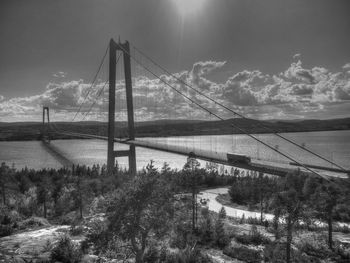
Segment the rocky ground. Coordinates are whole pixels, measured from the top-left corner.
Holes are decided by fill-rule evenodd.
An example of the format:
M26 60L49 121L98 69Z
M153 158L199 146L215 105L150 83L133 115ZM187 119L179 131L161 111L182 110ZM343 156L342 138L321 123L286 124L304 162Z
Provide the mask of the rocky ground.
M45 259L49 258L49 253L52 247L61 235L66 233L70 227L65 225L59 226L50 226L34 230L27 231L9 236L1 238L0 241L0 262L8 262L12 260L14 262L25 262L26 259L34 259L39 261Z

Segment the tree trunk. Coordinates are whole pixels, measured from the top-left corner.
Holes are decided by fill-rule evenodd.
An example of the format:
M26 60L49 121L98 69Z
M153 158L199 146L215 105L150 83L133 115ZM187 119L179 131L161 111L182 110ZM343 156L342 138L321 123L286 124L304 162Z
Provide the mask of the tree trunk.
M328 241L329 247L332 251L333 250L333 246L332 231L333 231L332 226L332 221L333 223L332 217L332 213L331 211L328 215Z
M136 236L132 236L130 239L134 253L135 253L135 263L141 263L143 262L143 258L144 250L140 249L137 244L135 237Z
M195 192L194 187L193 185L192 198L192 229L194 233L195 230Z
M44 214L44 218L47 218L47 211L46 200L44 200L43 204Z
M80 210L79 208L80 212L80 219L84 218L83 217L83 208L81 204L80 206Z
M142 255L141 251L137 251L135 258L135 262L138 263L143 263L143 253Z
M3 205L6 205L6 196L5 191L5 187L3 184L2 189L2 193Z
M195 194L195 223L196 227L198 223L198 211L197 198L197 194Z
M84 218L83 217L83 203L81 193L80 195L79 209L80 213L80 219Z
M260 221L262 225L263 222L263 199L261 195L260 198L260 207L261 205L260 210Z
M287 234L286 251L286 262L289 263L291 262L291 250L292 234L292 223L290 218L288 216L287 223Z
M276 214L275 215L273 219L273 225L275 237L276 240L279 240L280 236L279 238L279 215L278 213Z

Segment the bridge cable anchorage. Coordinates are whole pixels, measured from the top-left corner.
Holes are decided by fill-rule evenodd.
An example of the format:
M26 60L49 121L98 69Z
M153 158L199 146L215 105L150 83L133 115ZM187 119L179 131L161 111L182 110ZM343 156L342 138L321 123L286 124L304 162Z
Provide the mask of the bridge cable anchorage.
M186 86L212 102L213 102L226 110L244 119L249 119L242 114L241 114L235 111L221 103L213 99L204 93L197 89L178 77L174 74L170 72L139 49L133 45L131 44L133 48L149 60L155 65L161 69L169 75ZM315 152L314 152L292 140L287 138L274 130L271 128L264 125L260 124L255 124L254 123L255 127L259 126L270 132L275 135L284 140L309 153L333 165L337 167L345 172L348 170L345 168L331 160L330 160Z
M88 91L78 109L78 110L74 116L71 122L73 122L77 116L80 111L82 107L82 106L90 93L100 71L103 65L107 54L109 49L109 45L108 45L105 52L103 57L101 61L97 71L90 86Z
M121 49L126 53L137 63L152 75L168 86L176 92L178 93L188 100L196 105L203 110L211 114L220 120L224 121L225 119L213 112L198 103L174 87L172 86L159 76L151 71L151 70L142 64L137 60L128 52L120 46ZM236 128L243 133L267 147L297 164L310 172L315 175L323 178L329 182L329 178L318 173L311 169L310 168L284 153L278 150L266 143L257 138L253 135L247 132L243 129L231 123L231 126Z
M104 83L104 84L100 90L99 91L96 98L95 98L88 111L86 112L81 121L85 121L84 120L86 117L90 112L96 103L98 98L100 97L108 82L108 78ZM121 56L121 52L117 58L116 64L118 64L118 62Z

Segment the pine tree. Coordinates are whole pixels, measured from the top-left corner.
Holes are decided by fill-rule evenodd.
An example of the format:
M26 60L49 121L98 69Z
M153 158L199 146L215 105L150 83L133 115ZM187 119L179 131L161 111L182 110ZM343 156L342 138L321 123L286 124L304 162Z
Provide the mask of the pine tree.
M219 219L223 220L224 219L226 218L226 211L224 207L222 205L222 208L220 210L218 215Z
M215 239L216 245L220 247L221 248L223 248L228 244L229 240L229 239L225 232L224 225L224 220L226 217L226 212L223 206L219 212L218 217L215 223Z

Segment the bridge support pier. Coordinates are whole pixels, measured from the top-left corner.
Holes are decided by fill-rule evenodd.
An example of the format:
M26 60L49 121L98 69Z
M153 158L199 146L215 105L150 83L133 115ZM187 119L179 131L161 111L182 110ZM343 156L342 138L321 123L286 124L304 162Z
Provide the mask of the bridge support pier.
M121 51L123 53L124 69L125 80L126 96L127 107L128 121L128 131L129 135L128 140L135 140L134 119L133 105L132 88L131 68L130 53L130 49L128 41L124 43L117 43L111 38L109 49L109 102L108 125L108 138L107 161L107 165L108 173L112 173L115 166L115 157L128 156L129 166L129 171L131 175L136 175L136 153L134 145L130 145L128 151L115 151L114 148L115 124L115 97L116 75L116 55L117 51Z

